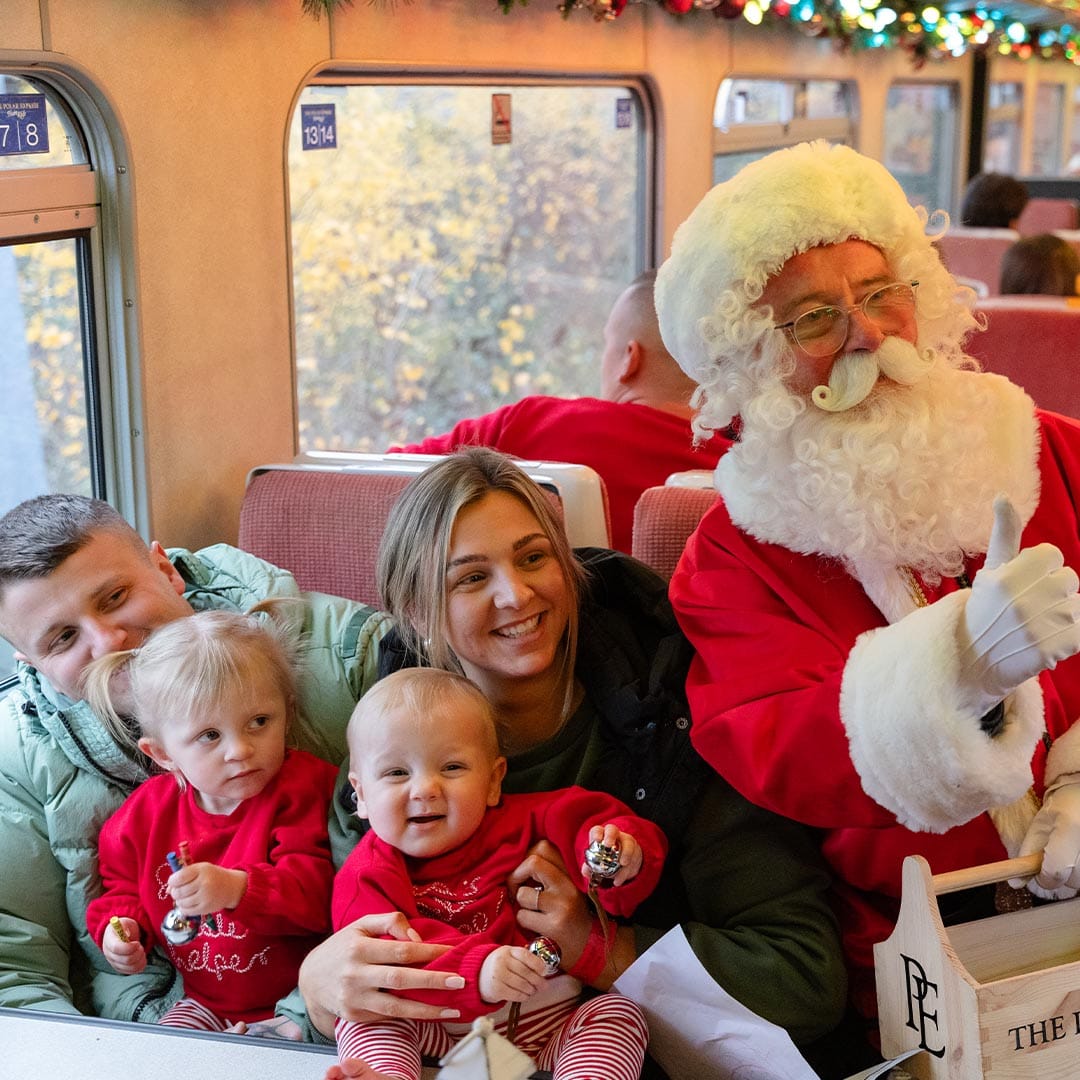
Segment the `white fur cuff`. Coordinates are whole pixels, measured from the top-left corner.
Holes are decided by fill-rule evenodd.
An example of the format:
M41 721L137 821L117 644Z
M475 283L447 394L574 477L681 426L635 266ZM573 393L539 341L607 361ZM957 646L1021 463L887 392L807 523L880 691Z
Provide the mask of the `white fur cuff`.
M1080 723L1073 723L1067 731L1055 740L1048 754L1045 775L1045 783L1048 794L1051 788L1067 783L1080 781Z
M1031 758L1043 725L1042 692L1035 678L1021 685L1005 702L1005 726L997 737L986 736L965 700L959 681L957 630L968 594L954 592L886 627L863 633L857 640L845 665L839 706L855 766L867 795L896 815L898 822L914 831L943 832L993 807L1003 806L1022 796L1032 782Z

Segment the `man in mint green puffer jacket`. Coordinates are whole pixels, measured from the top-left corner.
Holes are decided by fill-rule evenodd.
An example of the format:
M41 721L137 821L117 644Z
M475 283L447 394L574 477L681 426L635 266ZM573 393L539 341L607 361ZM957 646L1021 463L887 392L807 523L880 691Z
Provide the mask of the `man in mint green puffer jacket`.
M217 545L195 553L147 544L108 504L78 496L48 495L24 502L0 519L0 634L16 648L20 683L0 701L0 1006L93 1014L154 1023L180 994L180 979L164 957L155 953L139 976L116 975L85 932L87 902L99 887L96 853L99 828L147 773L144 762L127 757L80 698L80 679L87 662L105 652L135 647L158 625L207 608L243 611L268 598L298 598L302 615L295 630L300 661L300 713L308 723L296 731L297 744L337 764L345 757L345 728L355 702L377 678L378 643L389 628L389 617L363 604L300 590L291 574L231 546Z

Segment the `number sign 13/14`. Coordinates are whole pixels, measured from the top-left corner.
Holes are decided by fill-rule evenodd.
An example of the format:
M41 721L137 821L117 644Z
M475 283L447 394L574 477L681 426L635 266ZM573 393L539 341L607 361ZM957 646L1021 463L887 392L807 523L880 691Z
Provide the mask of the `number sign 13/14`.
M305 151L319 149L336 148L336 133L335 104L324 104L301 105L302 149Z

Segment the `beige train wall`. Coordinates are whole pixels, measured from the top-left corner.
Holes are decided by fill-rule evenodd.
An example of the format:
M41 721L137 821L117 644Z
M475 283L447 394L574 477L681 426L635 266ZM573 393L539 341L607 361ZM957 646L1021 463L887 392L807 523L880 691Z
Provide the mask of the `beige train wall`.
M563 21L551 0L537 0L505 17L492 0L415 0L411 3L356 3L319 22L303 14L297 0L4 0L0 55L5 61L64 57L98 85L122 121L132 173L137 251L138 319L151 532L165 543L195 547L235 537L245 472L258 463L289 460L295 452L285 161L286 131L299 89L311 72L324 64L514 72L620 73L650 79L658 103L660 143L657 234L661 250L711 182L712 106L719 83L727 76L781 74L858 79L861 111L860 148L879 157L885 96L891 79L955 79L967 96L970 66L967 59L932 65L918 73L900 53L839 54L829 41L808 39L790 30L758 28L701 15L679 21L655 7L630 7L616 22L595 22L583 11Z

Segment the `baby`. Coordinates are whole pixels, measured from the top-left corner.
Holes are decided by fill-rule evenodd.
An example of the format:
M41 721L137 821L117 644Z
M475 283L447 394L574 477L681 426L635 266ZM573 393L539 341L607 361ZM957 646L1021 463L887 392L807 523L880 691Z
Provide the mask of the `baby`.
M506 1035L510 1003L520 1003L521 1017L512 1036L517 1046L561 1080L595 1078L638 1080L648 1039L644 1018L636 1004L615 994L603 994L579 1004L581 985L569 971L548 979L546 960L529 949L531 936L518 926L507 880L535 843L544 838L556 845L567 866L582 865L584 891L591 873L581 860L594 840L619 853L613 888L593 892L608 913L627 917L657 884L667 847L662 832L609 795L572 788L526 795L500 795L507 760L499 754L493 712L483 693L462 676L435 669L406 669L381 680L360 702L349 723L350 780L356 792L358 813L371 827L339 872L334 884L333 915L335 930L368 913L403 911L418 939L452 946L431 967L459 973L463 985L452 1004L460 1010L461 1021L420 1022L395 1020L366 1025L339 1020L336 1030L340 1064L328 1070L327 1079L418 1080L422 1056L443 1057L477 1017L494 1012L495 1028ZM445 991L437 998L419 990L407 996L447 1005ZM558 962L549 942L539 952Z

